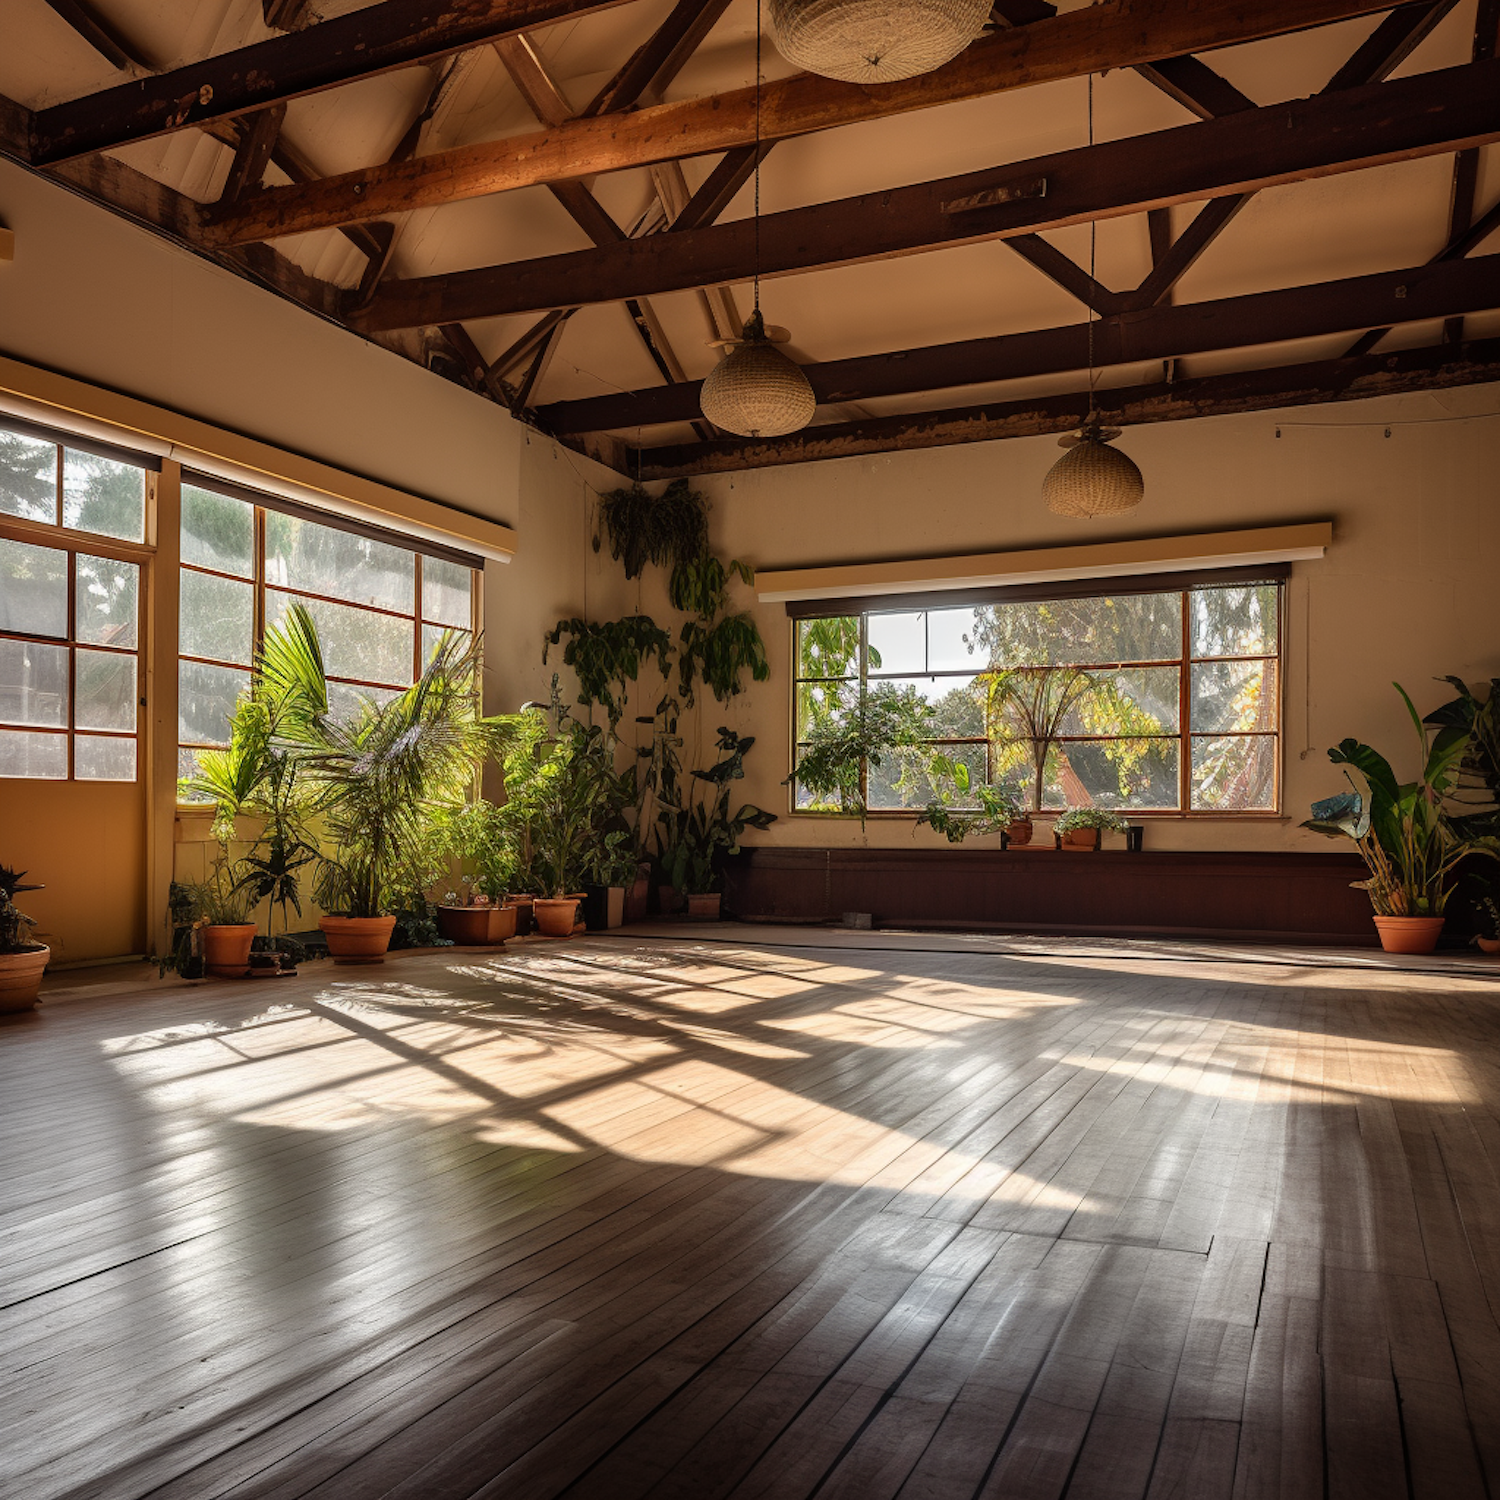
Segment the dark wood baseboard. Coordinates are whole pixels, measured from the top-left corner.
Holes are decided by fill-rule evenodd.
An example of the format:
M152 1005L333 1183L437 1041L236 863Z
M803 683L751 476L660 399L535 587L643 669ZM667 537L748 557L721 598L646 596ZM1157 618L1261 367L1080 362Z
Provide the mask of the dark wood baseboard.
M1218 851L1075 852L1038 847L1005 850L827 849L761 846L743 850L727 868L726 910L745 920L802 923L834 919L845 911L871 912L877 925L1111 936L1212 938L1334 945L1376 943L1368 899L1349 885L1365 873L1360 858L1343 854Z

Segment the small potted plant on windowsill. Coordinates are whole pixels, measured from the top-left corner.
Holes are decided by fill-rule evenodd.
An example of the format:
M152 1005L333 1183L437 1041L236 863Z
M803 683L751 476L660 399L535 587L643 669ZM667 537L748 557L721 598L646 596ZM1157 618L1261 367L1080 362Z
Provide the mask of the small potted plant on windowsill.
M1077 849L1096 851L1100 848L1102 833L1106 831L1125 833L1130 825L1119 814L1107 809L1089 806L1066 810L1054 823L1053 830L1058 848Z
M969 765L938 752L930 757L926 770L936 794L919 815L914 827L930 826L956 845L972 835L1004 834L1007 843L1025 845L1031 841L1033 825L1014 790L1008 785L974 784Z
M40 890L43 886L22 884L23 873L0 865L0 1013L20 1013L36 1007L43 976L51 956L50 947L33 940L34 920L13 905L13 897L20 892Z

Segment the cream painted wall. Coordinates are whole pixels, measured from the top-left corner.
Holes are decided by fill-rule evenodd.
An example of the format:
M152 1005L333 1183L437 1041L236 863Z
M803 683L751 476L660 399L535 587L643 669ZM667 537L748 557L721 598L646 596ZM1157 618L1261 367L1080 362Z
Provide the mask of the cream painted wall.
M1500 667L1500 386L1137 428L1121 442L1147 476L1147 499L1136 514L1112 521L1074 522L1050 515L1038 500L1041 479L1060 453L1053 438L1026 439L765 470L705 481L716 547L763 568L975 552L1332 518L1337 540L1324 561L1297 565L1289 588L1283 817L1277 820L1152 818L1147 845L1161 848L1328 849L1326 842L1297 828L1310 800L1343 787L1323 752L1347 734L1368 739L1410 774L1415 740L1391 681L1402 681L1424 710L1443 700L1442 673L1485 681ZM768 645L775 675L725 708L711 703L703 730L722 722L758 736L743 794L781 816L756 843L913 846L911 820L877 819L862 834L857 821L788 814L790 627L782 606L757 606L744 589ZM607 553L587 561L592 614L636 606ZM648 611L669 618L655 577L641 596ZM565 524L558 511L558 537L578 535L576 498ZM582 571L568 598L580 606ZM924 829L916 844L941 843Z
M133 395L459 508L510 524L516 518L523 428L491 403L224 270L8 161L0 160L0 221L15 232L15 259L0 263L0 352Z

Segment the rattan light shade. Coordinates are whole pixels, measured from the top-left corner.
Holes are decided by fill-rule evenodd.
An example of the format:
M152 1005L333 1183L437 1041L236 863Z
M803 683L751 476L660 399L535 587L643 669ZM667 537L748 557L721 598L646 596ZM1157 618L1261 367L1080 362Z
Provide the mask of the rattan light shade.
M930 72L954 58L979 36L991 10L991 0L770 0L769 20L778 49L790 63L821 76L864 84L890 82Z
M1056 514L1077 517L1093 517L1126 513L1140 504L1144 494L1144 482L1140 469L1127 455L1111 447L1096 429L1084 429L1070 449L1050 470L1043 482L1042 493L1048 508Z
M756 311L744 326L743 339L704 380L700 395L700 407L705 418L724 431L747 437L776 437L806 428L816 410L816 399L803 371L766 337L760 312Z

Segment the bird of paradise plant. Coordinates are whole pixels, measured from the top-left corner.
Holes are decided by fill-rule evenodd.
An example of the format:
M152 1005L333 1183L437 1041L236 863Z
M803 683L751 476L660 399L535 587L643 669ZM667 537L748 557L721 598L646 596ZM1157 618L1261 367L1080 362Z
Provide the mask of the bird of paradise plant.
M1443 804L1454 790L1469 743L1470 728L1463 724L1446 724L1432 732L1418 714L1407 692L1396 684L1416 731L1421 757L1418 779L1401 784L1386 758L1366 744L1349 737L1328 752L1330 760L1341 767L1353 790L1313 803L1312 817L1301 825L1326 836L1350 838L1359 849L1370 875L1354 887L1367 891L1376 915L1399 917L1441 917L1454 885L1456 865L1473 853L1500 858L1500 838L1468 835L1459 829Z

